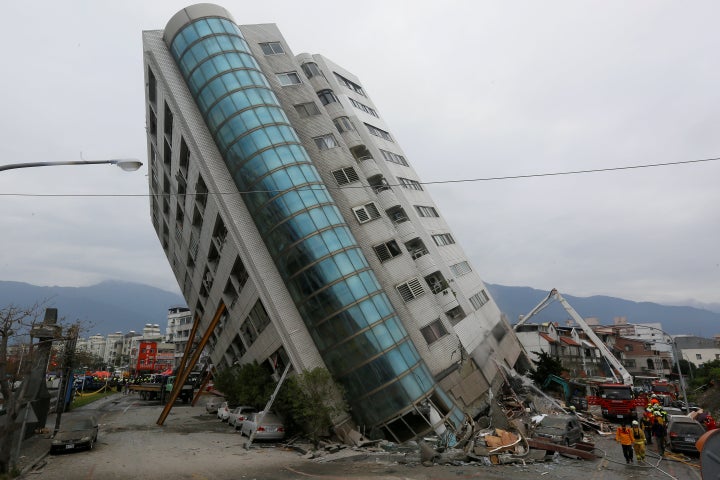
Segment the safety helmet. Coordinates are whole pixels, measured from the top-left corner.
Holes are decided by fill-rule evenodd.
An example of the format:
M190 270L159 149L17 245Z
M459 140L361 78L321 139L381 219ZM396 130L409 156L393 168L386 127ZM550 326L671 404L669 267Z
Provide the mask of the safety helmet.
M633 420L632 423L633 426L635 426L639 425L639 422L637 420Z

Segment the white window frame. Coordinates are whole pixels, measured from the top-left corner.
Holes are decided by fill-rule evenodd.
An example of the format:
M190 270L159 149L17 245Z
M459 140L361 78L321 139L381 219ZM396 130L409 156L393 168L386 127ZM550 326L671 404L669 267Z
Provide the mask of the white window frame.
M469 298L471 305L477 310L490 301L489 297L484 288L474 295Z
M276 55L285 54L284 48L280 42L264 42L259 44L262 50L265 55ZM270 53L267 52L265 46L270 50Z
M412 189L420 191L424 190L422 186L418 181L401 177L397 177L399 183L401 187L408 189Z
M442 234L438 234L432 235L432 237L437 246L445 246L455 244L455 240L450 233L444 233Z
M372 125L365 123L366 126L370 134L384 139L391 142L394 142L394 140L390 134L390 133Z
M306 118L317 115L320 115L321 113L319 108L315 102L307 102L303 103L294 105L295 108L298 114L301 118Z
M463 261L457 263L450 266L450 269L454 276L459 277L472 272L472 268L468 261Z
M386 160L393 163L404 166L409 166L409 165L403 156L386 150L380 149L381 152Z
M288 72L278 73L277 72L276 77L281 86L285 87L286 86L290 86L302 84L299 74L295 71Z
M376 219L380 218L380 213L377 207L373 201L369 203L359 207L352 208L353 213L360 224L364 224Z
M417 212L420 217L439 217L439 215L437 211L434 207L430 206L414 205L416 206L414 206Z
M349 118L350 117L345 116L341 116L333 119L333 123L340 134L349 131L354 131L355 129L352 123Z
M333 134L323 135L318 137L314 137L313 139L316 145L319 150L327 150L333 148L338 147L338 144Z
M398 292L405 303L407 303L425 294L425 290L424 290L420 281L416 276L406 282L400 284L395 287Z

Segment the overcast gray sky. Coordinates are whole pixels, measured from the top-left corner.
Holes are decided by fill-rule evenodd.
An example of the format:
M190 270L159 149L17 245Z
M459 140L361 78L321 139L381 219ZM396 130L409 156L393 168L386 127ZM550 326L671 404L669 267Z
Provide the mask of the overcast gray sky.
M713 1L388 1L221 1L240 24L277 23L294 52L320 53L357 74L423 182L513 176L683 161L720 157L720 28L720 3ZM435 185L427 187L485 282L548 289L581 296L604 295L670 304L720 301L720 160L694 164L590 174ZM0 136L0 164L127 157L146 158L141 30L164 28L170 17L189 2L180 1L45 1L3 4ZM107 165L26 169L0 172L0 279L41 285L84 286L111 279L139 282L180 292L150 222L146 169L129 174ZM134 197L94 197L99 194L138 194Z

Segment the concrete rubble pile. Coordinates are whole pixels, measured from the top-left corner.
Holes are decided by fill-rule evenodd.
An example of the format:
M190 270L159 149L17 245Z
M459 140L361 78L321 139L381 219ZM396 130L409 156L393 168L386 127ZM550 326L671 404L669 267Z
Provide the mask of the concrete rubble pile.
M467 417L461 428L454 432L448 431L441 435L426 437L418 442L413 441L398 444L384 440L371 440L356 431L346 432L338 443L321 443L318 449L299 449L306 457L320 461L331 461L350 457L373 456L379 461L395 462L400 464L445 465L468 465L489 466L516 463L524 464L551 461L559 455L574 458L590 460L598 458L588 436L584 433L582 441L570 445L554 443L535 434L534 418L541 418L546 415L575 414L584 431L605 436L613 434L610 425L599 416L589 412L582 413L571 411L533 386L525 377L509 376L496 397L491 394L490 408L476 419Z

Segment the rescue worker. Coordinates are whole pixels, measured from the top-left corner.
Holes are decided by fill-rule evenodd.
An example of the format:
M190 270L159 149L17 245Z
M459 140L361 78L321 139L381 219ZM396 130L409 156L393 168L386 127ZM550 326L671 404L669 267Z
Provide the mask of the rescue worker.
M646 409L641 419L641 425L645 433L646 443L648 445L652 445L652 429L653 425L654 417L653 413L651 409Z
M623 455L625 459L627 464L631 464L633 460L633 449L634 439L632 431L627 425L628 424L624 424L617 428L616 435L616 440L621 444Z
M645 442L645 435L643 430L637 420L633 420L631 429L634 439L633 448L638 461L639 462L645 460L645 449L646 451Z
M658 453L661 457L664 456L665 446L665 440L667 433L667 429L665 419L663 415L659 412L655 412L655 416L653 426L653 435L655 436L657 444L657 449Z

